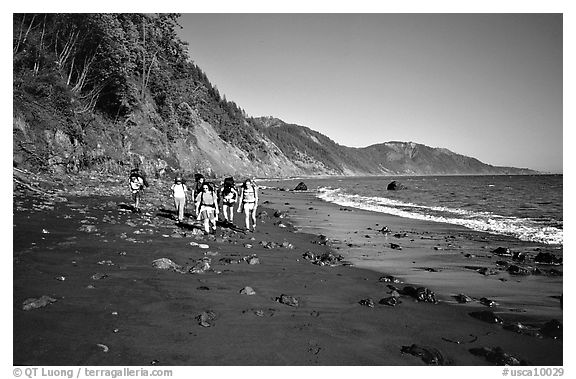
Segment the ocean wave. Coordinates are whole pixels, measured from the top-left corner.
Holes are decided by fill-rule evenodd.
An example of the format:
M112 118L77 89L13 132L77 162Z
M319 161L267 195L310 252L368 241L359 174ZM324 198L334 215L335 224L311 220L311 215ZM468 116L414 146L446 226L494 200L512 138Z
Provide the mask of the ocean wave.
M521 240L549 244L563 244L563 229L545 225L535 220L502 216L488 212L482 212L435 206L428 206L395 200L382 197L376 197L348 194L337 188L321 187L316 194L318 198L338 205L382 213L390 214L406 218L453 224L463 226L473 230L495 234L512 236Z

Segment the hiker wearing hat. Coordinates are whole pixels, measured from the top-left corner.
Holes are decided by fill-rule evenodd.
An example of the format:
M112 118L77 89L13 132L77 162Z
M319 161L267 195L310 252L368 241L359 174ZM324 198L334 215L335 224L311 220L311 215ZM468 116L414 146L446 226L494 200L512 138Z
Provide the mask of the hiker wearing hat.
M183 221L184 217L185 208L187 197L187 191L188 191L187 187L184 183L182 177L178 176L175 179L174 183L171 187L173 197L179 223Z

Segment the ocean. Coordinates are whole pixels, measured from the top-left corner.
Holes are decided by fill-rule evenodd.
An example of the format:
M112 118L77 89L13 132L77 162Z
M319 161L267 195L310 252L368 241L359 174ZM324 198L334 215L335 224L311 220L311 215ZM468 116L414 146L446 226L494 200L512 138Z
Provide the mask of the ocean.
M534 256L540 252L563 256L563 175L538 175L534 176L432 176L293 178L289 180L261 180L260 185L292 190L301 181L307 185L308 191L302 193L297 204L293 199L288 203L273 205L285 211L299 231L327 235L338 253L354 266L400 277L406 283L415 283L429 287L444 301L456 303L452 295L463 293L478 299L485 297L496 300L500 306L497 311L543 319L562 318L562 309L558 299L563 293L562 266L540 266L541 274L523 276L513 275L499 265L503 259L490 253L499 246ZM402 183L408 189L395 191L387 191L387 185L394 180ZM388 214L401 217L405 222L381 218L378 214ZM393 233L387 234L377 232L383 226L388 226ZM488 275L479 273L478 268L489 268L493 272ZM326 207L314 203L313 199L322 199ZM391 244L401 244L401 250L392 249ZM419 224L410 225L410 219L421 220ZM552 267L560 272L549 272ZM510 264L522 264L512 260Z
M342 206L396 215L401 217L460 225L472 230L514 237L524 241L536 242L551 245L563 245L563 175L532 175L530 176L421 176L383 177L346 177L314 179L303 179L309 190L315 191L318 198ZM387 186L392 180L396 180L406 186L406 190L388 191ZM299 180L292 180L282 185L298 184Z

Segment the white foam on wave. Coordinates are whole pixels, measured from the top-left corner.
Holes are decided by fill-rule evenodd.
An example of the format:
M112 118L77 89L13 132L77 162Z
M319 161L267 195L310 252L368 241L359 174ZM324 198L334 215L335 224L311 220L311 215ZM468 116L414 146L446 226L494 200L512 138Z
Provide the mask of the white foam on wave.
M544 227L533 220L519 218L507 217L487 212L477 212L445 207L419 205L381 197L375 197L347 194L340 189L320 188L317 197L321 199L338 205L400 216L400 217L453 224L463 226L473 230L495 234L512 236L521 240L549 244L563 244L563 229L548 226Z

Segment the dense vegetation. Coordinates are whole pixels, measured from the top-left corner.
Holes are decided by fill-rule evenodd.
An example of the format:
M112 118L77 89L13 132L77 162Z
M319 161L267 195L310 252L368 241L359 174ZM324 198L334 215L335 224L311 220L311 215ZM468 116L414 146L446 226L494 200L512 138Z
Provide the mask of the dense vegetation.
M152 118L154 126L164 132L169 141L177 138L179 128L190 128L193 110L204 120L213 125L222 139L256 156L263 147L258 134L245 120L245 112L234 103L225 100L210 82L203 71L190 60L185 42L181 41L176 34L179 14L148 15L144 14L14 14L13 19L13 79L15 111L25 116L25 121L39 128L49 129L64 125L67 135L81 143L84 136L83 129L97 125L105 129L112 129L135 122L133 115L137 112L146 112L149 106L161 119ZM42 146L27 146L20 142L14 146L32 152ZM42 163L42 152L35 152L32 156L37 156L38 163Z

